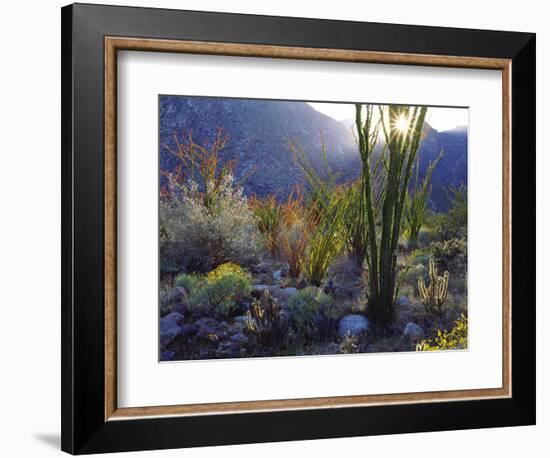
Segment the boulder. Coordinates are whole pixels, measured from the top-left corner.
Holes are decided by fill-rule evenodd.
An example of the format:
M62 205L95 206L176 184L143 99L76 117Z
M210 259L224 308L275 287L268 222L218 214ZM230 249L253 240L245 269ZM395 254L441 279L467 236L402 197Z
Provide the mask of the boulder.
M243 352L247 352L244 348L241 348L240 344L232 341L222 341L219 345L215 352L216 357L221 358L236 358L243 355Z
M231 336L230 340L240 345L246 345L248 342L248 337L241 333L239 333Z
M422 328L418 325L412 322L408 322L405 327L403 333L403 338L405 338L411 340L418 340L423 338L424 336L424 332Z
M270 294L270 295L278 300L282 303L286 303L290 297L298 293L298 289L292 287L282 288L277 286L263 285L254 285L252 291L252 296L256 298L260 298L266 289Z
M184 316L181 313L173 312L161 318L160 323L160 342L161 348L165 347L169 344L181 333Z
M409 297L405 296L399 296L396 301L396 305L401 306L407 306L411 304Z
M188 293L186 289L180 286L175 286L177 287L172 288L167 295L166 299L166 303L171 305L172 304L182 304L186 302L188 297Z
M243 327L247 320L247 316L245 315L240 315L235 317L234 318L234 323L239 323L243 325Z
M269 286L264 284L256 284L258 285L253 285L251 293L251 295L255 298L259 299L264 292L264 291L269 289Z
M230 334L238 334L243 332L244 328L245 327L244 322L239 321L235 321L235 322L228 326L227 331Z
M226 322L221 323L212 318L203 318L194 323L193 327L196 329L196 333L198 337L212 342L217 342L227 337L227 334L225 330L228 327Z
M345 336L348 332L352 335L357 336L366 333L370 328L370 324L366 317L362 315L356 314L350 314L342 317L339 323L338 329L338 333L340 337Z

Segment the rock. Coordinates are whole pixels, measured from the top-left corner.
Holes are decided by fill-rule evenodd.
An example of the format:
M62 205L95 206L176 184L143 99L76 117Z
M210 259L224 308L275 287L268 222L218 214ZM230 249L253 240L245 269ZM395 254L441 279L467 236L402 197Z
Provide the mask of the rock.
M292 287L288 287L283 289L283 292L289 296L290 297L295 295L298 294L299 290L296 288Z
M160 360L163 361L172 361L175 356L176 352L174 351L162 351L161 354Z
M234 317L234 323L239 323L243 325L245 324L247 320L247 316L245 315L241 315Z
M284 278L282 270L278 270L274 272L273 273L273 279L276 281L280 281Z
M411 303L410 299L406 296L399 296L397 300L396 301L396 305L401 306L407 306L411 304Z
M196 334L196 330L193 325L192 325L188 323L184 323L181 327L180 335L184 337L192 336L192 335Z
M227 332L226 334L225 328L227 328L227 323L221 323L212 318L203 318L194 323L193 327L197 330L196 333L198 337L212 342L217 342L227 337Z
M289 298L294 295L298 293L298 289L292 287L282 288L277 286L261 285L254 285L252 291L252 296L259 299L266 290L270 293L270 295L278 300L282 303L286 303Z
M248 344L248 337L241 333L236 334L232 335L230 339L231 341L241 345L245 345Z
M221 358L235 358L241 356L242 352L241 346L237 343L232 341L225 341L220 343L215 353L216 357Z
M167 295L166 300L167 304L181 304L185 303L188 297L188 293L186 289L183 287L177 286L172 289Z
M182 329L181 327L184 318L182 314L175 312L173 312L161 318L160 323L160 342L161 348L165 347L169 344L180 334Z
M292 287L284 288L280 288L276 286L270 286L268 290L272 297L276 298L280 303L287 303L288 299L298 293L297 289Z
M234 322L234 323L228 326L227 331L230 334L238 334L243 332L245 326L243 322L237 321Z
M409 339L409 340L413 339L416 340L420 339L424 337L424 332L422 328L418 325L412 322L408 322L405 327L403 333L403 337Z
M251 294L254 298L259 299L264 292L264 291L269 289L269 286L264 284L256 284L258 285L253 285L252 289Z
M365 316L356 314L350 314L352 315L347 315L341 318L338 328L338 333L340 337L344 337L348 331L352 335L360 335L365 333L369 330L370 326L369 322Z

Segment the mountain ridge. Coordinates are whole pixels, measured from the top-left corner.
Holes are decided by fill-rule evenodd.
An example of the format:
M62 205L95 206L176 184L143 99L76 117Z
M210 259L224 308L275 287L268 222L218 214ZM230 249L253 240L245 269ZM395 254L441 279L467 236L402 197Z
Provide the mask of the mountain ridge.
M159 100L159 116L160 168L165 171L174 170L178 161L167 152L166 147L174 144L173 134L192 131L194 140L199 144L213 139L220 127L230 137L226 148L222 153L222 161L236 161L238 165L235 170L237 180L246 178L243 184L246 195L256 194L261 197L274 194L283 201L294 186L304 184L305 180L290 151L289 142L293 142L303 149L309 161L314 165L323 163L321 138L324 144L329 165L342 183L358 179L361 163L351 126L346 126L346 120L338 121L323 113L319 112L305 102L185 96L161 96ZM421 178L429 163L444 149L444 155L432 175L432 192L429 205L433 210L446 211L449 205L445 188L467 182L467 129L455 129L439 132L426 124L426 134L418 154ZM318 166L318 171L322 174L323 168Z

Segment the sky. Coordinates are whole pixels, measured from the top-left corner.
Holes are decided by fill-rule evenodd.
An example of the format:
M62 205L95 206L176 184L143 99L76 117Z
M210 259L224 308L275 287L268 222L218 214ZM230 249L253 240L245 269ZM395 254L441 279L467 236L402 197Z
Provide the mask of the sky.
M468 126L468 109L464 108L451 108L429 107L427 117L427 121L431 127L441 132L442 131L450 130L458 126ZM355 117L355 105L346 103L309 103L314 109L333 118L338 121L350 119L353 120Z

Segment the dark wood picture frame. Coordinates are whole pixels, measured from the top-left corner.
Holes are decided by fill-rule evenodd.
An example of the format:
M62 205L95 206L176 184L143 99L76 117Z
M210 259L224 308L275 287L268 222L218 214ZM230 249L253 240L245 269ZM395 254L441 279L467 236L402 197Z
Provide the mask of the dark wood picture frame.
M352 22L75 4L62 8L62 449L74 454L367 435L535 424L535 34ZM116 62L117 50L133 50L318 60L497 69L502 71L503 91L503 294L503 386L499 389L323 398L117 409L116 397Z

